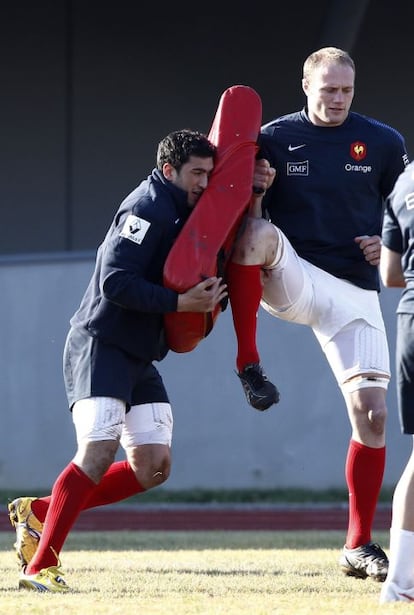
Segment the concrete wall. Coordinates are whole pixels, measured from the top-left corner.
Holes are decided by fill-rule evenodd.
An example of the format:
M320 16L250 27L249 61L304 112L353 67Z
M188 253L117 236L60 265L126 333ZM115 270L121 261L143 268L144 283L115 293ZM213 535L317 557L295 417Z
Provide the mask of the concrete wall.
M235 84L244 84L255 88L263 100L263 121L299 108L305 103L301 87L302 63L308 54L322 45L340 45L352 52L357 66L355 109L391 124L405 135L410 153L414 152L412 53L412 19L408 0L326 0L262 3L243 3L227 0L225 15L219 2L212 1L196 8L190 0L181 0L170 6L133 0L23 0L3 3L0 23L1 93L0 203L2 210L0 230L0 254L92 250L98 245L120 201L153 168L157 141L172 130L188 127L208 132L222 91Z
M261 310L259 314L259 339L264 364L269 375L280 387L282 400L267 413L260 413L248 407L234 371L235 341L229 308L220 316L212 333L190 354L169 354L159 367L171 397L175 420L172 476L168 483L169 489L208 488L255 488L302 487L317 489L344 486L343 467L350 431L341 395L313 335L306 327L280 322ZM46 258L3 258L0 262L1 318L0 386L2 405L2 428L0 436L0 488L29 490L36 488L49 489L56 475L72 457L75 445L74 432L64 393L62 373L62 351L69 319L79 302L93 266L93 253L73 255L50 255ZM401 472L411 446L411 438L400 434L393 382L389 392L388 462L384 484L393 485ZM384 290L381 294L385 318L389 328L391 353L394 349L395 307L399 292Z

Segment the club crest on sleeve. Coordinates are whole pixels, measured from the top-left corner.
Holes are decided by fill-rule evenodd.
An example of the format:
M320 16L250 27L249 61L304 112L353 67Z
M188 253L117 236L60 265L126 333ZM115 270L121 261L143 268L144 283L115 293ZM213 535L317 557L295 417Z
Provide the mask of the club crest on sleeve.
M149 222L132 214L129 214L125 221L124 225L121 232L120 231L120 236L125 238L137 244L141 244L150 226Z

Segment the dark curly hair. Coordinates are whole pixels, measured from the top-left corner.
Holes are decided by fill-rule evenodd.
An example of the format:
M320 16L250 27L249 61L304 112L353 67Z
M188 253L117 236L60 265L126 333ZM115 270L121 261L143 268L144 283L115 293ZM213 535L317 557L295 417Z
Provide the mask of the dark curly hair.
M202 158L214 158L216 153L216 147L208 140L207 136L197 131L187 129L172 132L161 140L158 145L157 156L157 169L161 171L164 164L169 163L179 172L181 166L189 160L190 156L196 156Z

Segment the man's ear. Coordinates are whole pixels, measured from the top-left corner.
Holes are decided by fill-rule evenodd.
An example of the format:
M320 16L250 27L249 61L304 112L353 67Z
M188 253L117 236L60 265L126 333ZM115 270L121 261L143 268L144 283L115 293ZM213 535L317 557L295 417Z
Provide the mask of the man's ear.
M166 179L170 181L174 179L176 172L176 171L173 166L169 163L164 163L162 169L163 174Z
M304 92L306 96L308 91L309 85L309 84L306 78L303 78L302 81L302 86L303 92Z

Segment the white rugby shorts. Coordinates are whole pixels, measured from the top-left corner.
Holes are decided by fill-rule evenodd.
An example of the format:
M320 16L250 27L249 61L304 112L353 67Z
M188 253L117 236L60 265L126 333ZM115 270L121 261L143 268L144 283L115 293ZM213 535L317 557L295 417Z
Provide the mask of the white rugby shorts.
M389 353L385 327L379 303L378 293L374 290L365 290L345 280L340 279L315 266L298 256L286 236L275 227L279 234L280 246L274 264L264 270L264 289L261 304L264 309L277 318L311 327L325 354L339 385L353 377L364 374L375 374L388 380L390 375Z
M120 440L121 446L125 449L145 444L161 444L171 446L173 423L172 409L169 403L157 402L135 405L126 414L126 404L122 400L106 397L91 397L77 401L74 405L72 412L78 444L94 441L109 440Z

